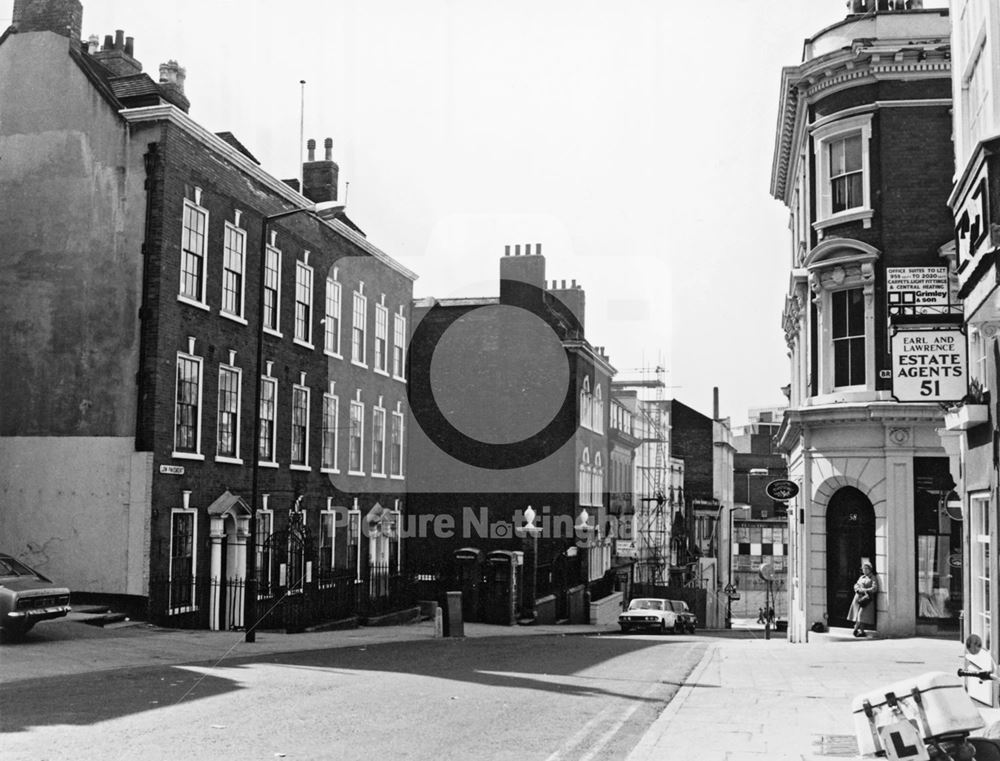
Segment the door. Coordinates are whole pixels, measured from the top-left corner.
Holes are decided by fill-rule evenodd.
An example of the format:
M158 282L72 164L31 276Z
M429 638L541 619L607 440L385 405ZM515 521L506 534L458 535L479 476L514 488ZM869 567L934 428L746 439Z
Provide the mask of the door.
M861 564L863 559L875 565L875 516L872 504L862 492L852 487L844 487L836 492L831 499L827 511L827 604L828 622L830 626L852 626L847 617L853 595L853 586L861 573Z

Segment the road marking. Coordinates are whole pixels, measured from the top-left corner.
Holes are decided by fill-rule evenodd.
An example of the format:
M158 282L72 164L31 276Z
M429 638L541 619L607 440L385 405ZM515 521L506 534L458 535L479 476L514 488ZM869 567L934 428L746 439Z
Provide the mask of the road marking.
M587 722L564 743L563 747L551 754L545 761L561 761L569 756L591 734L608 721L612 721L612 725L599 736L588 752L578 757L578 761L590 761L606 748L631 717L653 693L664 686L664 682L655 681L639 696L630 698L625 710L614 719L613 714L617 713L616 706L610 706L604 709ZM688 651L696 646L690 643Z

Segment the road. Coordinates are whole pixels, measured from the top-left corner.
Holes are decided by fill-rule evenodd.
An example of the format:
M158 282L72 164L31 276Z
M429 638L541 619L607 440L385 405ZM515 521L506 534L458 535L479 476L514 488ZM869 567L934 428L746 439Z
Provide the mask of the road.
M53 759L441 759L524 759L542 761L612 761L626 756L698 662L707 647L698 637L636 635L622 636L504 636L473 639L433 639L230 659L221 667L208 662L171 666L147 666L5 683L0 688L0 753L5 761Z

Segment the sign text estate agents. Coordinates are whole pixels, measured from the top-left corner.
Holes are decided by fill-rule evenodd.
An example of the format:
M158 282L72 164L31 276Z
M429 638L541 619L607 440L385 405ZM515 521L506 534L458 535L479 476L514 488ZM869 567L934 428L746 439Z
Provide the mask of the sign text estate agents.
M892 335L893 395L897 401L958 401L967 394L967 353L964 332L958 327L906 330L897 328Z

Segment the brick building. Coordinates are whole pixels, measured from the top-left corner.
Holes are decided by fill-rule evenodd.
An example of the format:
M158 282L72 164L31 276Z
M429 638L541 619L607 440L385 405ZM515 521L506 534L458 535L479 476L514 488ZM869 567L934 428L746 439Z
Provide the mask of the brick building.
M405 496L406 341L414 275L369 243L336 202L338 171L327 140L325 159L317 160L311 144L303 193L268 174L233 134L211 134L188 115L183 69L174 61L161 66L158 82L143 72L131 37L81 40L82 6L75 0L15 0L12 26L0 39L0 153L19 158L0 164L2 382L8 390L0 414L0 483L4 504L0 525L6 549L43 568L78 592L114 596L176 626L242 627L253 475L259 476L254 562L262 601L301 592L370 580L370 569L399 565L399 520Z
M941 392L949 371L910 369L926 359L917 349L955 340L949 313L954 302L952 223L946 204L953 174L948 11L924 9L918 3L871 5L855 1L848 16L806 40L801 64L783 69L770 193L789 208L791 236L789 259L791 283L782 320L791 359L790 402L779 438L791 478L801 487L797 501L792 502L790 638L804 642L812 626L844 625L862 560L872 562L881 586L876 602L878 635L902 636L955 628L962 605L959 526L942 510L951 486L947 458L935 429L942 427ZM932 361L950 361L961 353L956 350Z
M509 246L500 261L499 297L446 299L426 298L415 301L410 349L410 397L413 419L409 442L408 546L422 576L454 583L463 591L466 619L510 623L520 616L548 620L586 616L582 608L575 614L570 589L602 578L611 566L611 550L616 532L608 513L610 381L615 372L602 348L590 345L585 336L585 292L574 281L548 284L540 245ZM536 516L537 532L523 531L529 505Z

